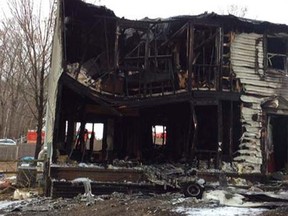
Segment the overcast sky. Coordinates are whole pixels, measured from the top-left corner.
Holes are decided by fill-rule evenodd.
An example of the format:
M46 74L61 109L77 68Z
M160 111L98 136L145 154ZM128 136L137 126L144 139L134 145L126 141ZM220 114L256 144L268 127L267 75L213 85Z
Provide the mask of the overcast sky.
M145 17L154 18L166 18L171 16L184 15L195 15L203 13L206 11L211 12L213 11L220 14L227 11L230 5L237 5L240 7L247 7L246 18L256 19L278 23L288 24L288 14L287 16L288 0L282 0L264 1L256 0L86 0L87 2L91 2L99 5L104 5L108 8L112 9L118 17L124 17L130 19L140 19ZM0 18L3 17L3 12L9 11L6 5L9 0L0 0L0 6L2 14L0 10ZM34 0L35 2L39 2L41 0ZM46 2L50 0L45 0L42 2Z
M288 0L259 1L261 0L90 0L90 2L95 2L98 4L104 5L109 8L113 10L117 16L122 17L133 19L140 19L144 17L155 18L160 18L158 17L166 18L170 16L181 15L194 15L204 13L205 11L209 12L213 11L217 13L221 13L226 12L230 5L237 5L240 7L247 7L248 11L247 10L246 18L262 20L279 23L283 23L288 24L288 14L287 16Z

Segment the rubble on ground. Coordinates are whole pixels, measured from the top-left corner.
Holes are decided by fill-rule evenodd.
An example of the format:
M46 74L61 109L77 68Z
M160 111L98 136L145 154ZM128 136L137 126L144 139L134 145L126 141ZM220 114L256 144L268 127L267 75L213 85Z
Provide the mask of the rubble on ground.
M111 194L101 195L94 195L91 190L90 179L86 178L73 179L75 184L84 183L85 187L85 193L80 194L72 199L64 198L53 199L39 196L28 189L16 189L11 195L10 201L6 201L0 202L0 214L9 216L20 215L26 216L35 215L39 216L50 215L59 215L68 214L72 216L77 215L85 215L94 211L98 215L112 215L117 213L119 215L206 215L215 215L232 216L236 212L242 215L261 215L270 211L269 209L279 209L283 212L283 208L288 209L288 191L284 190L268 191L261 189L261 184L253 186L249 188L233 187L228 185L224 186L216 183L213 188L206 187L202 199L197 199L193 197L185 197L182 193L146 194L141 193L127 194L115 192ZM155 167L147 172L149 172L169 179L169 175L178 177L190 171L189 169L181 169L172 164L163 166ZM19 194L19 198L15 201L15 194ZM239 181L236 177L235 182ZM154 178L155 176L149 177Z
M266 185L258 183L252 182L244 178L227 176L225 172L220 173L218 181L214 182L199 182L199 178L195 169L187 164L174 164L170 163L162 164L144 165L136 161L115 160L112 164L91 164L81 163L77 165L80 167L92 167L102 169L132 169L144 171L146 177L145 181L159 185L176 188L181 188L181 183L186 182L194 182L205 187L202 197L186 197L181 193L166 193L162 194L150 193L139 193L127 194L115 192L111 194L99 195L92 194L91 186L92 180L88 178L77 178L71 181L72 184L83 185L85 192L71 199L64 198L52 199L39 196L37 192L27 189L13 188L14 192L10 194L10 199L0 204L0 213L8 216L16 215L20 212L21 215L47 215L51 213L54 215L63 215L63 213L71 215L85 215L85 212L90 212L97 211L97 215L112 215L116 211L120 211L119 215L206 215L212 215L211 210L212 208L215 216L219 210L220 215L227 215L232 216L231 212L236 211L241 207L241 215L259 215L266 212L270 209L284 208L288 209L288 191L283 188L280 191L278 186L269 191L265 190Z
M240 215L260 215L269 211L269 209L281 206L280 210L283 211L283 208L288 209L287 204L287 200L288 192L284 191L272 193L268 196L267 192L252 192L248 190L239 190L232 188L228 188L225 190L212 190L204 192L203 199L198 199L190 197L184 197L182 193L149 194L149 195L140 193L132 194L114 193L106 195L93 196L90 200L83 200L81 195L71 199L64 198L53 199L42 197L30 198L20 201L0 202L0 214L10 216L19 214L25 216L35 215L39 216L50 215L59 215L68 214L73 216L76 215L96 214L101 216L108 215L112 215L118 213L118 215L201 215L221 215L225 216ZM256 201L256 195L263 194L270 198L271 196L273 205L269 205L269 201L263 202ZM282 201L278 200L279 206L275 200L280 197ZM248 198L253 195L253 197Z

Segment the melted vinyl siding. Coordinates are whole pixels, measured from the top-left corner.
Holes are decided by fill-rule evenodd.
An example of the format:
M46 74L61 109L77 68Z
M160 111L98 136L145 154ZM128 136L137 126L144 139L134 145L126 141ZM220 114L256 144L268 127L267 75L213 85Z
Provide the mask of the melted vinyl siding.
M267 87L260 86L258 85L259 86L251 85L246 83L242 83L244 84L243 89L246 94L253 94L258 95L262 97L267 97L271 96L276 95L277 91L276 90L278 89L274 88L269 88L267 85ZM266 84L268 85L268 83Z
M241 101L249 103L258 104L260 104L262 100L262 98L251 96L241 95Z
M241 122L245 132L243 134L241 138L241 143L239 147L239 156L235 157L234 160L243 166L242 171L245 172L260 172L260 167L262 163L262 157L260 143L260 133L262 126L261 122L253 120L251 117L261 115L262 111L260 105L263 97L267 97L274 94L275 90L280 87L278 83L268 82L262 79L262 75L264 74L263 67L263 46L261 38L263 36L256 34L248 34L244 33L235 36L234 40L231 45L231 62L232 68L237 78L239 78L242 85L244 93L241 97L243 104L241 111ZM249 103L249 108L244 106ZM256 48L258 55L256 59ZM258 66L256 70L256 65Z

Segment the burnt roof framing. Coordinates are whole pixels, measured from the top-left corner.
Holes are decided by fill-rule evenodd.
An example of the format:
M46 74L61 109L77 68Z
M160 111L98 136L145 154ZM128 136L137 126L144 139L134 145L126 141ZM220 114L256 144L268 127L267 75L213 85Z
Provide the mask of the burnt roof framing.
M124 28L147 29L152 25L165 24L169 24L169 25L186 22L192 23L195 25L202 25L207 26L222 27L226 31L249 32L262 33L266 32L271 35L274 32L288 32L287 26L279 24L273 24L268 22L264 22L236 17L232 15L218 15L214 13L205 13L200 15L194 16L181 16L173 17L165 19L153 19L139 20L135 21L116 17L112 11L104 7L95 6L88 4L83 3L82 1L76 0L69 1L69 3L66 3L66 0L63 0L63 20L66 26L64 29L64 34L67 34L67 25L77 25L73 27L77 29L78 33L77 32L73 32L75 36L79 34L80 27L87 25L91 32L98 20L105 20L111 23L116 26L116 22L120 28ZM65 47L68 43L70 47L71 45L68 38L68 41L65 41ZM69 48L66 53L70 53ZM71 62L71 61L67 56L67 60ZM111 30L115 33L117 31Z
M223 35L229 31L242 32L252 32L270 34L280 32L288 32L288 29L286 25L275 24L253 20L240 18L230 15L218 15L214 13L206 13L195 16L180 16L163 19L145 19L135 21L116 17L112 11L104 7L99 7L84 3L78 0L72 0L69 4L65 4L66 0L63 0L64 42L64 47L68 55L65 62L79 62L80 66L88 59L92 57L97 59L102 58L102 68L105 72L104 75L111 73L117 73L117 69L130 70L128 69L137 70L142 77L143 83L139 82L139 86L143 84L143 91L136 93L136 99L138 94L144 94L144 97L149 96L149 79L154 79L147 73L151 71L150 62L154 61L155 67L158 71L158 61L165 61L170 64L172 56L171 50L167 52L165 46L178 38L186 37L187 43L187 58L186 62L189 62L188 68L188 90L191 91L192 71L197 74L197 64L190 65L197 56L196 50L204 44L214 39L218 47L223 41ZM206 70L217 70L213 76L217 83L213 84L217 91L222 90L222 57L223 50L219 46L216 51L215 64L207 64ZM137 44L133 45L129 52L119 55L122 49L119 37L123 31L133 29L133 31L139 31L139 40ZM214 33L199 43L195 47L195 29L202 27L216 29ZM99 31L95 32L96 26L103 28L103 32ZM167 75L167 79L173 78L173 73ZM171 83L171 88L175 93L175 87ZM232 79L230 75L230 85L232 86ZM142 56L139 50L142 45ZM95 38L103 38L96 42ZM152 38L148 35L152 32ZM207 80L210 82L210 74ZM199 90L199 84L195 87ZM126 89L127 96L130 96ZM138 49L138 54L134 53ZM205 66L204 62L201 66ZM208 86L210 91L210 83ZM89 38L93 36L94 39Z

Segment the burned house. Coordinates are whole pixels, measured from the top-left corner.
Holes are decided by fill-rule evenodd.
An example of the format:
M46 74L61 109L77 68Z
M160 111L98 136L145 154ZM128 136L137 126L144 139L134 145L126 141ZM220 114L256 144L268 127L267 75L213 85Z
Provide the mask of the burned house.
M248 173L267 173L287 169L288 155L288 100L287 53L288 26L240 18L230 15L218 15L211 12L195 16L180 16L163 19L144 19L135 21L117 17L114 12L104 7L91 5L78 0L59 0L53 46L52 65L49 83L46 141L52 163L57 163L59 155L66 155L71 159L78 162L112 162L114 159L136 161L146 164L171 163L186 163L199 169L226 169L229 164L231 172ZM98 133L93 126L90 136L85 138L85 126L89 124L103 124L103 131L99 149L95 150L94 133ZM156 136L156 128L162 128L160 136Z

